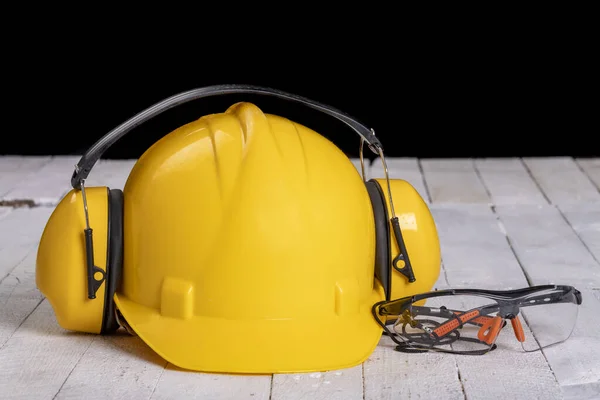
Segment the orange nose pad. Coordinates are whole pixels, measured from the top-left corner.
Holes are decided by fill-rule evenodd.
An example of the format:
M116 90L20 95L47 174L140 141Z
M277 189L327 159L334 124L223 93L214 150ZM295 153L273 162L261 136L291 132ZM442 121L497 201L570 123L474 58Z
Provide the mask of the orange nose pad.
M478 337L481 341L491 345L495 342L497 336L502 326L503 319L499 316L497 316L491 319L490 319L484 323L478 332Z
M520 320L516 315L515 317L511 319L511 324L516 337L519 342L523 342L525 341L525 337L523 329Z

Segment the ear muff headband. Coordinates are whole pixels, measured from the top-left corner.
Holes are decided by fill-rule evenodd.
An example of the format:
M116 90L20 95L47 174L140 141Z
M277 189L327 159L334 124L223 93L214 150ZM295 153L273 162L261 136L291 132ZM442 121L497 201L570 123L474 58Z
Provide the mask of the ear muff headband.
M195 89L172 96L144 110L109 132L101 138L85 152L77 164L71 178L72 187L82 191L86 221L88 221L87 207L85 197L84 182L94 166L106 150L127 133L137 126L169 109L192 100L211 96L240 93L271 95L278 98L303 104L338 119L354 130L361 137L360 156L363 164L363 145L366 141L370 149L381 158L387 182L392 224L396 238L402 250L401 254L393 262L395 269L405 275L411 283L415 281L414 276L406 250L403 245L398 219L395 214L389 178L382 145L372 130L354 118L337 109L300 96L273 89L247 85L218 85ZM98 286L105 278L107 283L106 309L103 318L103 329L111 330L115 323L112 301L112 297L118 283L122 256L122 213L115 212L110 214L120 215L121 220L113 222L118 233L109 236L109 240L114 238L115 246L109 246L112 269L112 276L107 276L101 280L97 280L93 277L96 270L93 263L92 238L92 230L88 225L85 230L88 277L88 298L94 298L94 286ZM385 251L379 249L377 253L378 257L376 272L382 281L387 281L388 290L391 284L389 256L389 248ZM387 232L386 240L377 240L378 246L389 245L389 226ZM400 257L405 261L405 268L399 269L395 265ZM111 192L109 198L122 198L121 194ZM377 184L378 194L385 203L381 189ZM120 206L115 199L113 207L122 208L122 200ZM384 214L376 212L387 217L383 220L388 224L387 209ZM372 198L372 202L379 208L379 201ZM375 217L376 224L380 224L380 216ZM365 176L363 166L363 181ZM375 193L369 192L370 197Z
M217 85L195 89L175 95L153 105L112 130L100 139L85 152L76 166L71 179L72 188L80 189L82 181L86 179L95 164L101 157L105 151L127 133L137 126L171 108L190 101L211 96L241 93L270 95L286 100L300 103L329 115L343 122L355 131L369 146L372 151L378 155L382 154L383 146L375 135L373 130L368 128L354 118L334 108L300 96L273 89L246 85Z

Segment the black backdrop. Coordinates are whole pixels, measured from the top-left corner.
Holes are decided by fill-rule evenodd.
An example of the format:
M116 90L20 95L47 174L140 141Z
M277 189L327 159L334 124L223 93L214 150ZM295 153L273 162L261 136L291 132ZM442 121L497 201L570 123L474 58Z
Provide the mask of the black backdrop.
M35 95L21 89L17 111L4 114L14 122L10 129L5 129L0 144L0 154L81 154L105 133L147 107L171 95L197 87L216 84L240 83L271 87L307 97L345 111L372 127L384 145L388 156L421 157L600 156L600 147L595 144L599 132L593 118L597 111L590 97L589 73L584 72L589 54L565 49L559 54L550 42L546 51L531 52L529 48L498 55L494 52L473 54L473 48L467 48L464 53L436 53L435 57L406 59L400 64L388 51L385 59L369 58L354 60L342 57L331 61L307 54L297 54L290 60L276 57L260 65L213 58L201 62L154 54L151 60L138 58L136 53L115 63L109 58L77 56L56 56L53 62L26 73L22 81L29 87L43 87ZM234 102L245 100L254 102L266 112L282 115L310 127L332 140L350 156L357 156L359 140L351 130L341 123L303 106L263 96L228 95L194 101L168 111L132 131L105 154L104 158L136 158L155 141L177 127L208 113L222 112Z

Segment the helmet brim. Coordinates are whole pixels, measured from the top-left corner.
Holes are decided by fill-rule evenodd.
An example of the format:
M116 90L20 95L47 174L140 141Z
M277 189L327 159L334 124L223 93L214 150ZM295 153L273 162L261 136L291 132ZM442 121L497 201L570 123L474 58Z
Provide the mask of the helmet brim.
M194 316L188 319L180 319L162 316L160 310L146 307L132 301L122 294L115 294L115 300L117 307L133 331L151 348L164 359L179 368L205 372L266 374L277 373L312 372L353 367L365 361L378 345L382 332L371 313L371 306L384 298L382 286L378 285L373 291L372 301L364 302L358 313L333 318L236 320L201 316Z

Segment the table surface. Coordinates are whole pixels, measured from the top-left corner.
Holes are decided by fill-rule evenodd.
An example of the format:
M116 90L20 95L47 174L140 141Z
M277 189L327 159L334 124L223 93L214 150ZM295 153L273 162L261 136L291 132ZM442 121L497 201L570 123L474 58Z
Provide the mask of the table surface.
M387 159L391 177L409 180L427 201L437 224L442 247L443 267L436 287L472 287L506 289L546 283L571 284L584 293L575 330L569 341L544 351L524 354L513 350L515 337L505 336L505 346L484 356L459 356L448 354L407 354L395 352L385 336L367 362L352 368L320 373L263 375L255 376L207 374L180 370L161 359L136 337L124 335L102 336L68 333L57 326L52 309L35 285L35 255L42 229L57 202L70 189L69 180L78 156L1 156L0 161L0 279L0 398L34 399L73 398L100 399L275 399L470 399L600 399L600 159L546 158L465 159ZM100 160L86 186L99 184L122 189L135 160ZM368 177L382 177L380 159L367 166Z

